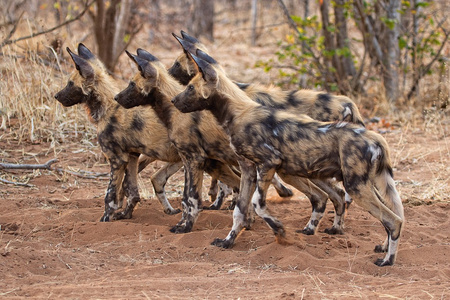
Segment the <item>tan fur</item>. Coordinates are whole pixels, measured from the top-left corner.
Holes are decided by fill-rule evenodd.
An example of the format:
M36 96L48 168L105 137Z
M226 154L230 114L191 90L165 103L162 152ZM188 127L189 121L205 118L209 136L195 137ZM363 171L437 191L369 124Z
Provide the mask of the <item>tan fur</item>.
M85 107L91 122L96 125L99 143L104 154L109 161L111 168L111 181L105 199L105 213L101 220L106 221L116 218L130 218L135 205L139 198L136 179L137 163L133 160L136 155L143 154L148 155L145 159L147 164L151 161L160 160L172 163L163 168L175 172L177 163L181 167L181 161L177 151L170 141L165 127L157 118L152 109L138 109L126 110L114 101L114 96L119 90L119 84L109 75L101 62L96 58L87 59L77 58L84 63L82 69L93 73L92 77L83 78L80 71L76 71L71 74L68 85L55 96L60 102L67 106L82 103ZM128 175L123 184L129 186L133 190L132 201L127 203L127 207L122 214L116 214L115 210L121 207L123 195L128 192L121 188L126 169ZM155 189L159 195L159 199L163 205L166 213L174 213L179 212L172 208L163 194L163 187L167 178L162 178L154 182L165 182L161 187ZM170 176L164 172L160 172L161 176ZM132 164L127 168L132 157Z

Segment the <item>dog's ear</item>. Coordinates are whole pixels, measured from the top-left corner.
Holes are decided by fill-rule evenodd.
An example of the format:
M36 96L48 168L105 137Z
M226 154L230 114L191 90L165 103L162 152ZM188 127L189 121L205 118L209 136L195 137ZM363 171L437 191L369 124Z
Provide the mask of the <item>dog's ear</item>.
M177 36L176 34L172 33L172 34L177 40L179 42L187 56L188 52L191 53L195 54L197 49L197 47L192 43Z
M158 58L157 58L147 51L141 48L139 48L138 47L137 52L138 57L145 59L151 62L156 61L158 61Z
M200 49L197 49L195 53L198 57L206 61L211 64L218 64L218 62L213 58L205 52Z
M157 75L157 70L153 67L149 61L138 56L132 54L126 50L125 50L127 54L133 61L137 66L140 73L142 77L147 78L156 77Z
M216 84L218 80L218 75L213 66L205 60L201 59L197 55L190 53L190 55L194 61L198 68L200 73L201 73L204 80L208 83Z
M195 44L200 43L198 39L192 36L188 35L185 31L181 30L181 34L183 39L191 43Z
M87 60L79 56L74 53L67 47L67 50L75 64L76 68L79 72L80 75L85 79L89 80L93 80L94 78L94 70Z
M83 58L87 60L89 60L95 58L95 56L83 43L79 43L78 48L78 55Z

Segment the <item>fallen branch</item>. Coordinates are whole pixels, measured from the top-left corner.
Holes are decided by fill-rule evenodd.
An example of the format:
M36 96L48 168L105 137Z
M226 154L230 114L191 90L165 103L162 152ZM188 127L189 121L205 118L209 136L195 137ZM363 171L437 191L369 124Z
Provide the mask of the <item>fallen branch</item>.
M52 164L57 162L59 160L55 159L52 159L43 164L14 164L4 163L0 163L0 170L7 169L45 169L49 170L50 169Z
M30 184L18 182L6 180L7 179L0 178L0 182L7 184L11 184L19 186L30 187L35 187L35 186Z
M103 179L102 177L108 178L108 173L99 173L88 171L82 171L84 170L78 172L56 167L51 166L59 160L55 159L52 159L43 164L18 164L0 163L0 170L23 169L33 169L31 170L40 169L55 171L60 174L67 173L71 175L83 178L92 179ZM7 183L15 183L13 182L4 182ZM24 184L19 184L22 185Z

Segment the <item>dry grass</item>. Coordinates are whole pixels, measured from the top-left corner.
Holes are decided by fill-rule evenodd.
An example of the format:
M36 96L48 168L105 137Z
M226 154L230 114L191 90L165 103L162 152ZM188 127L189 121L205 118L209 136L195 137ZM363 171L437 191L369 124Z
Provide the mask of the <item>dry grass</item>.
M3 96L0 99L0 106L2 118L3 132L2 138L11 138L21 141L35 142L44 141L50 141L54 147L59 143L71 137L91 139L94 135L94 131L84 116L84 111L80 111L80 107L64 108L54 99L54 94L66 84L66 73L56 69L59 64L58 57L54 55L51 67L46 65L47 61L42 58L37 51L31 51L22 54L7 46L3 48L4 60L0 67L1 92Z

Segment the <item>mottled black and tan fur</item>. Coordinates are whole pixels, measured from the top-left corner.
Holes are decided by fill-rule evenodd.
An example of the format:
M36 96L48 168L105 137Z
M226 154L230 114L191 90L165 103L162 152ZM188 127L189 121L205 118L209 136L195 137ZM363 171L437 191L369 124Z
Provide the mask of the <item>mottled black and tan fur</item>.
M177 149L184 163L186 176L183 203L183 213L182 218L178 224L171 229L178 233L191 231L202 205L202 194L203 172L206 171L212 175L233 188L236 194L239 190L240 178L229 166L238 166L235 152L231 149L228 137L219 125L212 114L208 112L195 112L191 114L184 114L178 111L171 103L171 99L185 88L169 75L163 64L148 52L142 49L138 49L138 56L126 52L137 65L140 71L134 77L127 88L115 96L115 100L126 108L130 108L140 105L146 105L153 108L158 118L167 128L170 139ZM214 161L214 168L206 169L205 161ZM222 203L216 202L211 209L219 209Z
M263 218L279 239L284 240L285 230L281 222L271 215L266 206L266 195L268 184L276 171L283 180L295 186L300 178L336 178L342 182L347 192L355 202L366 209L383 224L387 232L387 239L384 244L376 247L374 251L387 251L385 257L374 262L379 266L392 265L395 261L401 229L404 221L403 205L395 187L387 142L380 135L361 126L345 122L320 122L303 115L295 115L282 110L277 110L260 105L251 99L229 79L218 64L211 64L195 55L191 54L201 72L194 77L184 91L173 99L174 105L184 113L205 109L211 111L229 135L236 152L239 156L255 164L257 169L257 186L252 198L252 204L257 214ZM227 246L233 242L245 223L248 201L239 197L234 213L234 225L228 236L224 240L218 239L213 244L220 246Z
M264 86L257 84L245 84L234 82L241 89L253 100L262 105L277 109L285 110L295 114L306 114L315 119L322 121L348 121L364 126L362 118L357 107L353 101L345 96L337 96L322 92L318 92L310 90L303 90L283 91L279 87L269 86ZM344 208L342 203L344 203L344 191L335 185L331 184L323 185L323 183L319 182L320 187L329 194L315 192L315 195L307 194L313 205L313 212L312 217L302 232L308 234L314 234L325 210L326 202L328 196L335 207L337 217L331 233L342 233ZM212 64L218 63L203 51L207 48L195 38L181 31L182 39L173 33L173 35L179 42L182 46L184 52L177 58L175 62L169 70L171 75L184 84L195 75L198 71L197 67L189 56L189 52L194 53L199 49L201 49L200 57ZM352 201L346 194L345 200L348 204ZM310 185L306 185L304 189L307 192Z
M98 139L102 151L109 161L111 170L109 183L105 198L105 212L100 221L109 221L113 219L131 218L134 207L140 200L137 184L138 159L140 154L147 155L141 165L141 169L153 160L161 160L169 163L152 176L155 192L166 213L171 214L178 213L179 210L172 208L164 193L164 186L168 178L182 166L180 158L176 149L169 140L166 128L156 117L152 109L140 109L126 110L114 101L114 96L119 90L119 85L107 72L102 63L82 44L78 45L78 55L67 49L73 60L77 70L71 74L67 86L54 96L62 104L67 107L79 104L84 106L91 121L97 127ZM116 212L122 205L124 194L128 196L126 208L120 212ZM127 177L124 182L125 172Z
M341 95L334 95L323 92L309 90L305 89L286 91L274 86L268 86L252 83L251 84L234 82L241 89L253 100L262 105L277 109L285 110L295 114L305 114L316 120L323 121L346 121L365 126L362 117L355 103L348 97ZM206 47L195 38L181 31L182 39L174 34L173 35L183 47L183 53L179 55L169 70L169 73L183 84L187 85L188 81L193 78L198 71L195 64L189 56L189 52L194 53L199 49L202 50L199 57L214 65L217 62L208 55L201 55L206 52ZM334 186L334 191L328 191L335 206L340 206L344 192L336 186ZM310 219L310 227L313 227L317 219ZM352 200L346 195L345 200L348 206ZM317 205L326 208L323 200ZM314 230L309 230L309 234L313 234ZM336 212L339 213L341 210L337 208Z
M167 126L171 140L176 146L185 164L186 174L192 178L198 178L202 173L199 167L206 158L213 158L229 165L235 166L239 163L234 151L230 146L230 142L228 137L211 113L203 111L194 112L190 114L184 114L178 111L170 101L175 96L180 93L184 87L168 74L162 63L142 49L138 49L138 57L127 52L137 65L139 70L127 88L114 98L125 107L133 107L137 105L151 105L163 123ZM319 181L314 184L305 179L300 190L306 194L311 201L313 208L311 219L302 232L308 234L314 234L326 205L329 192L335 200L336 218L332 228L326 231L331 234L342 233L344 206L341 195L336 192L334 186L329 182ZM198 191L201 183L201 178L194 180L186 189L191 193L185 200L192 199L183 205L184 209L192 214L185 213L181 221L172 231L184 232L189 225L189 231L197 216L200 203L200 195ZM233 178L232 187L236 190L239 186L239 178L228 175L228 178ZM248 186L240 187L249 190ZM227 184L226 180L221 180ZM142 57L151 59L147 60Z

